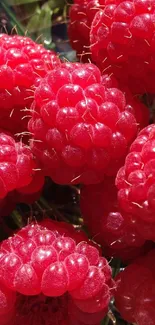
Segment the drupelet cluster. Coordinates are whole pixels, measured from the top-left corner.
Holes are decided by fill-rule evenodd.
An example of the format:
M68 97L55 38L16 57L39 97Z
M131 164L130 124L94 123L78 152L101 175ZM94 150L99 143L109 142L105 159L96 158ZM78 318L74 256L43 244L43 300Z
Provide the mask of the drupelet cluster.
M46 175L50 176L57 184L80 184L78 183L91 184L101 182L105 175L115 175L117 171L122 164L126 155L129 146L137 134L138 125L131 107L131 113L128 107L124 93L117 88L107 88L102 82L102 77L98 68L94 64L64 63L60 67L55 69L47 74L36 90L34 95L35 99L32 105L32 117L29 122L28 128L32 135L31 147L33 152L41 163L42 168Z
M10 131L13 135L17 133L22 133L27 131L27 125L30 113L29 110L34 97L34 90L39 83L42 77L44 77L49 70L51 70L60 64L60 61L58 57L54 52L47 50L41 45L33 42L30 38L16 35L12 36L5 34L0 34L0 128Z
M4 241L1 245L0 252L0 260L1 264L0 275L1 292L0 297L0 314L4 319L8 317L8 309L12 310L12 324L19 324L22 320L27 321L27 325L36 324L44 324L59 324L62 318L62 324L73 324L73 320L79 324L91 324L95 325L103 318L107 311L111 295L111 291L114 287L114 282L111 277L111 269L106 259L100 256L99 251L96 247L91 245L91 241L85 241L85 236L78 232L71 226L64 223L54 222L45 219L41 224L31 224L20 230L13 236ZM54 316L53 322L51 323L48 317Z

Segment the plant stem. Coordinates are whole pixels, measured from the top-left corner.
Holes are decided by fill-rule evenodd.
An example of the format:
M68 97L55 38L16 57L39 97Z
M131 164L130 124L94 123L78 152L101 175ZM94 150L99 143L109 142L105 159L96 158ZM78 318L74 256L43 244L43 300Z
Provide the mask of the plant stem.
M13 12L10 8L10 7L6 0L2 0L4 1L1 1L1 7L3 8L10 19L11 24L14 29L16 26L19 35L25 35L25 31L23 26L21 24L16 18L16 17Z
M14 210L11 215L16 225L20 228L22 228L23 224L22 220L22 216L20 214L17 210Z
M109 317L107 315L101 323L101 325L108 325L109 323Z

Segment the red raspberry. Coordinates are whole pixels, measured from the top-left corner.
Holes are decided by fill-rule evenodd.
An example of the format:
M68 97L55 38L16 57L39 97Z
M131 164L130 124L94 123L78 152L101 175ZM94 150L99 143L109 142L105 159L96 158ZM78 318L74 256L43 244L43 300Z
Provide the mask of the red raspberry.
M40 171L38 170L33 176L31 183L24 187L22 187L15 191L14 196L14 200L18 203L24 203L31 204L39 199L44 185L44 177L42 171Z
M148 255L139 259L132 264L126 267L124 271L119 274L117 278L117 290L115 296L116 307L117 307L123 318L129 322L138 324L139 325L144 325L148 324L150 325L154 325L155 313L155 303L154 299L155 293L155 279L154 275L155 265L154 261L155 255L155 250L152 250Z
M109 75L105 74L102 76L102 81L106 88L119 88L125 95L126 101L127 103L126 110L133 114L135 116L138 126L139 129L143 129L145 127L149 124L150 117L150 113L148 108L145 104L140 101L138 97L133 96L128 87L120 84L116 79L115 79L113 75Z
M98 249L84 241L76 242L76 231L70 224L69 226L64 223L53 222L47 219L41 224L31 224L22 229L12 237L2 242L0 252L0 259L1 265L0 274L0 278L3 285L12 290L25 296L35 296L34 298L28 297L19 298L20 306L23 304L23 308L16 307L16 313L15 320L26 320L25 324L32 325L32 319L34 319L34 324L41 324L42 317L46 319L46 324L50 325L49 320L52 314L54 318L52 325L58 324L58 319L63 319L65 325L69 324L65 321L74 313L69 311L70 302L78 311L77 320L86 324L92 324L94 325L102 319L106 313L111 295L111 290L114 284L111 278L111 270L108 263L105 258L100 256ZM37 300L41 301L43 305L39 309L41 314L38 314L37 304ZM27 311L23 314L25 310L25 304L27 304L26 311L32 304L31 312L27 316ZM72 236L68 237L68 233L72 230ZM94 322L89 322L92 316ZM44 309L45 303L49 305ZM60 233L63 229L63 235ZM56 314L53 314L55 310Z
M95 185L84 186L81 190L81 198L80 203L82 215L90 233L93 237L95 241L102 245L104 253L108 256L118 257L124 260L130 260L134 258L139 255L143 254L147 249L150 249L150 242L144 244L145 241L137 231L134 225L127 218L131 216L126 215L119 210L117 199L117 192L116 188L114 184L114 179L106 178L103 183Z
M91 25L90 40L92 55L92 59L94 60L104 73L113 73L123 83L125 82L131 88L134 93L144 93L146 92L155 93L154 77L155 61L155 30L154 23L155 5L154 1L147 0L143 1L139 0L124 1L116 0L106 0L104 10L100 10L96 15Z
M40 161L46 175L51 177L58 184L95 183L102 181L105 174L115 174L123 162L129 145L132 141L136 134L137 130L136 120L132 114L126 110L127 105L124 94L118 88L105 88L102 84L102 80L100 72L97 67L92 64L68 63L63 63L60 68L54 70L47 75L35 92L35 100L32 107L32 118L29 123L29 131L33 133L32 146L33 151Z
M79 61L88 62L89 62L90 58L90 42L89 40L90 28L95 15L98 10L103 8L104 6L105 1L103 0L74 0L74 4L72 5L71 5L69 14L70 20L68 31L69 38L73 49L75 49L77 53L77 57L81 60Z
M130 147L130 151L125 160L125 164L119 171L116 178L116 185L118 189L118 198L121 208L126 212L132 214L132 220L137 226L137 230L142 234L143 238L148 239L155 240L155 173L155 123L145 128L139 133L137 138Z
M12 211L16 208L16 204L20 203L31 204L38 200L40 197L43 188L44 182L44 177L42 173L42 171L37 171L34 175L33 173L32 181L26 186L20 188L16 190L10 192L2 199L0 199L0 217L2 217L10 215Z
M16 35L15 36L11 36L4 34L0 34L0 128L8 130L14 134L26 131L29 113L29 109L34 96L34 90L40 79L46 75L47 71L51 70L60 64L60 62L56 54L43 48L43 46L35 43L30 38Z
M34 159L31 151L29 147L22 144L22 142L17 142L10 136L4 133L0 132L0 149L1 147L0 154L0 199L2 199L10 192L14 190L22 190L22 188L29 185L32 181L35 173L36 163Z

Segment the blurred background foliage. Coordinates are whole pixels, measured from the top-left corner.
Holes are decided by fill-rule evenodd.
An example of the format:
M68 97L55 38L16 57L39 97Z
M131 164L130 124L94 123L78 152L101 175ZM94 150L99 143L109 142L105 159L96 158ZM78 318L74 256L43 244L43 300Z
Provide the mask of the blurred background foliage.
M67 36L68 11L71 4L73 0L47 0L49 1L41 0L0 0L0 24L1 32L16 33L29 36L34 40L38 42L43 44L46 48L55 50L57 51L71 60L75 60L75 54L70 47Z

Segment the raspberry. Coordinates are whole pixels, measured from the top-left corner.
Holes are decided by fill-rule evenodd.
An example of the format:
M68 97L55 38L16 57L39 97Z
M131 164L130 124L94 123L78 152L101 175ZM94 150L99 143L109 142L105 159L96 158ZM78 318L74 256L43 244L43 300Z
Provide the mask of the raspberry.
M17 203L21 202L22 203L32 204L35 201L39 199L44 185L44 177L42 171L40 171L38 170L33 176L32 181L27 186L19 188L19 189L15 191L14 195L14 199Z
M104 10L100 10L96 15L91 25L90 38L92 57L93 61L99 66L102 71L108 73L108 74L113 73L122 83L126 83L134 93L155 93L154 79L155 57L155 34L154 21L155 5L153 1L147 0L143 1L135 0L128 1L112 0L105 0L106 4Z
M85 1L74 0L74 4L72 5L71 5L69 14L70 20L68 31L69 38L73 49L75 49L77 53L77 57L81 60L79 61L88 62L89 62L90 58L90 43L89 38L90 28L94 17L96 13L99 9L100 8L102 9L105 1L101 0L83 0Z
M93 238L97 242L102 245L104 253L108 256L112 256L121 258L121 259L129 261L137 256L145 253L150 248L151 244L148 242L146 242L138 232L134 224L130 223L130 216L126 215L119 210L117 199L117 192L116 188L114 184L114 179L108 178L102 183L94 185L84 186L81 190L81 198L80 203L82 215L90 233Z
M124 271L119 274L117 278L117 290L115 296L116 307L117 307L123 318L129 322L138 324L139 325L146 325L144 324L154 325L155 309L154 294L155 296L155 286L154 269L155 265L154 262L155 250L152 250L148 255L137 260L132 264L126 267Z
M155 231L155 175L154 171L155 159L155 124L152 124L143 129L138 135L137 139L133 143L130 148L130 151L126 158L124 166L120 169L117 175L116 180L116 185L118 189L118 197L119 203L122 209L126 212L132 214L132 222L134 222L137 227L138 232L140 232L144 239L148 239L155 240L154 229Z
M60 68L54 70L47 75L35 92L35 100L32 106L32 117L29 123L29 131L34 135L31 144L32 150L39 160L44 171L45 175L49 176L57 183L61 184L82 183L86 184L97 183L103 180L105 174L115 174L123 162L129 145L132 141L136 134L137 130L136 120L132 114L125 109L127 105L124 94L118 88L105 88L102 84L102 80L100 72L97 67L92 64L68 63L63 63Z
M41 170L40 172L39 169L35 174L31 175L33 176L31 182L26 186L22 187L10 192L2 199L0 199L0 217L2 217L10 215L12 211L16 208L16 204L23 203L27 204L31 204L38 200L40 197L43 188L44 182L44 177Z
M144 128L145 127L149 124L150 117L150 113L148 107L143 103L138 99L140 98L133 97L131 93L128 88L129 87L120 87L121 90L125 92L126 102L127 100L128 105L126 106L126 110L134 115L136 119L138 126L139 130Z
M55 53L44 49L42 45L37 44L29 38L16 35L14 36L9 36L5 34L0 34L0 127L13 133L19 133L26 131L29 114L29 109L33 99L34 94L34 90L40 79L46 75L47 71L51 70L59 65L60 61Z
M127 103L126 110L133 114L135 116L138 126L139 129L143 129L145 127L149 124L150 117L150 113L148 108L145 104L140 101L138 97L133 96L128 87L123 85L117 81L112 74L109 76L106 74L102 76L102 81L106 88L118 88L124 93Z
M0 275L0 280L3 285L17 293L20 298L16 301L23 305L23 307L15 307L16 312L15 321L19 319L19 323L23 319L27 325L32 324L32 318L35 324L42 324L41 320L45 318L44 324L51 324L48 319L55 317L52 324L56 325L61 316L64 321L64 325L68 325L67 321L70 316L69 307L72 303L78 311L77 320L81 321L85 324L92 324L94 325L102 319L107 311L111 295L111 290L114 284L111 278L111 270L105 258L100 256L97 248L84 241L76 242L76 231L70 224L69 226L64 223L53 222L48 219L39 224L31 224L22 229L12 237L2 242L0 250L0 260L1 264ZM34 306L29 314L27 312L30 305ZM68 233L71 233L72 228L72 236L68 237ZM92 314L93 323L90 320ZM18 321L14 323L18 325ZM41 304L41 309L38 304Z
M22 190L22 188L29 185L32 181L35 173L36 163L34 159L31 151L29 147L22 144L22 142L17 142L10 136L0 131L0 149L1 147L0 154L0 199L3 199L10 192L14 190Z

